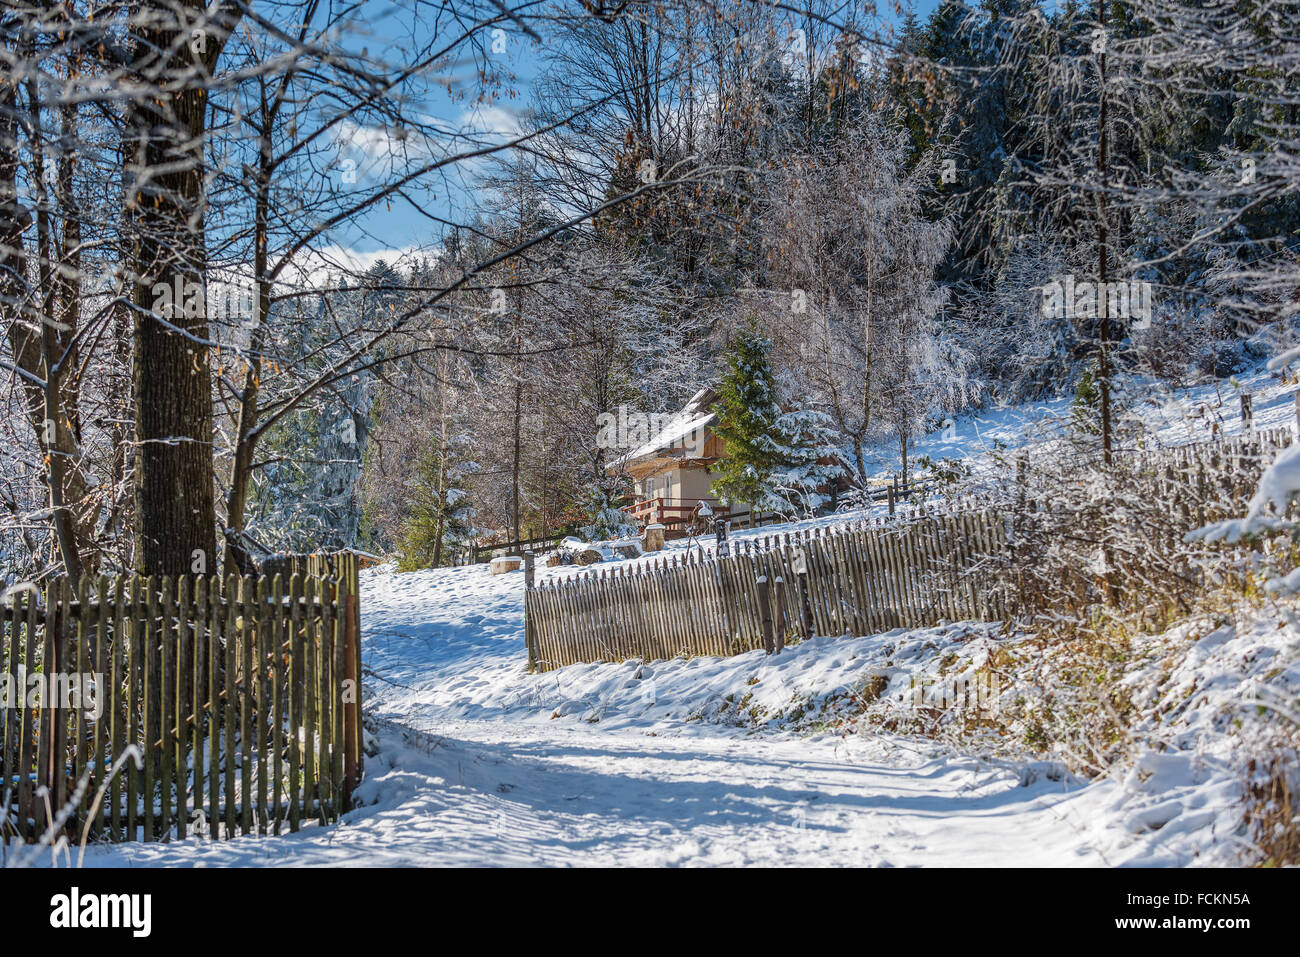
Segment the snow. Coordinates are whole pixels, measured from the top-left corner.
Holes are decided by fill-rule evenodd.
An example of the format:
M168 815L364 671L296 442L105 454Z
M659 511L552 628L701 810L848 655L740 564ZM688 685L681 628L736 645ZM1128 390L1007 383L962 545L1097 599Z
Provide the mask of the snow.
M1239 399L1241 392L1252 394L1253 427L1259 429L1296 426L1294 394L1298 386L1283 381L1282 374L1262 365L1229 379L1211 381L1177 390L1159 382L1139 380L1128 384L1128 391L1138 400L1136 420L1145 435L1146 443L1154 447L1183 445L1222 436L1241 435L1245 430ZM998 448L1013 448L1049 440L1070 417L1072 399L1064 397L1046 401L984 409L955 419L948 429L939 429L913 442L914 457L951 458L975 464ZM882 474L898 469L897 454L885 447L876 456Z
M414 573L366 572L363 583L367 695L377 734L356 808L336 827L309 826L295 836L90 849L85 865L635 865L1079 865L1223 863L1233 858L1240 781L1229 761L1224 732L1204 733L1241 716L1242 688L1277 667L1289 646L1286 680L1300 690L1294 628L1219 629L1200 639L1148 704L1153 715L1177 701L1185 708L1183 738L1168 736L1169 752L1145 751L1133 765L1089 783L1062 772L1060 764L970 753L905 734L865 733L851 695L883 675L877 714L905 713L918 685L956 655L948 675L976 673L1003 641L996 626L958 624L864 637L816 638L770 659L755 651L731 658L587 664L529 677L523 668L521 580L471 567ZM1242 659L1254 654L1255 667L1233 677ZM1140 670L1135 685L1158 684ZM1187 643L1186 634L1159 639Z
M1138 710L1129 757L1098 778L1084 780L1064 771L1064 755L1030 755L1005 733L959 737L960 709L917 708L958 685L989 679L995 655L1026 639L992 624L959 623L866 636L820 637L787 647L783 654L583 664L529 676L523 642L523 578L476 566L398 574L386 566L362 573L363 659L372 749L356 807L335 827L308 826L293 836L90 848L85 866L380 865L1140 865L1226 864L1237 861L1245 844L1241 822L1242 764L1268 713L1292 709L1300 688L1300 618L1279 604L1230 621L1194 620L1143 642L1125 676ZM985 413L919 445L922 452L978 456L979 446L1008 445L1060 406ZM1242 383L1256 391L1256 425L1275 425L1290 408L1280 386L1265 373ZM1214 400L1204 388L1176 398L1188 415L1155 429L1161 441L1196 439L1197 408ZM1051 690L1008 678L981 695L981 707L998 708ZM585 573L575 566L539 567L538 582ZM785 530L777 527L734 533L737 540ZM844 514L801 523L801 527L847 520ZM662 552L624 561L659 561Z
M713 423L715 416L712 412L697 413L689 412L679 412L667 419L662 429L654 434L651 439L611 462L608 467L612 468L681 446L684 450L698 454L702 451L705 429Z

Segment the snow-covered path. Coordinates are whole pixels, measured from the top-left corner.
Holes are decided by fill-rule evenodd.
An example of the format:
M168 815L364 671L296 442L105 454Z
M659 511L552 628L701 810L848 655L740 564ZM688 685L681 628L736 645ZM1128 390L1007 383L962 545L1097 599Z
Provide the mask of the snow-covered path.
M444 777L456 784L463 801L452 800L447 821L430 820L422 839L436 844L445 824L461 821L477 838L463 859L497 863L658 865L831 864L859 865L1015 863L1038 858L1057 829L1051 806L1061 797L1016 787L1015 777L970 764L877 760L850 756L833 741L818 742L656 737L575 729L503 728L499 724L466 722L448 729L455 742L442 761ZM1014 841L1007 841L1008 823L1014 817L1019 822ZM490 820L492 834L480 833Z
M861 742L657 737L556 726L546 729L498 721L462 721L449 726L444 737L386 749L368 765L365 797L378 803L356 810L337 828L308 828L294 836L184 845L137 845L88 856L87 864L237 866L253 865L846 865L850 866L1103 864L1100 854L1084 849L1078 811L1059 782L1020 787L1015 774L970 760L922 760Z

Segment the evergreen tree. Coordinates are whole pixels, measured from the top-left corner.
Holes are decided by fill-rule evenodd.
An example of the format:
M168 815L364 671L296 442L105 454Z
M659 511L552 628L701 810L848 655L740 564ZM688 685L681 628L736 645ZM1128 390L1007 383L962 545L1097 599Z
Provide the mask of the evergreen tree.
M583 507L588 523L580 529L582 537L588 541L596 541L636 537L636 525L628 521L628 516L618 506L619 498L608 483L601 482L595 485L591 490Z
M711 492L725 503L744 502L751 506L751 520L761 504L773 495L772 472L783 463L769 436L781 414L770 359L771 342L751 329L736 336L726 357L728 369L720 384L718 401L713 408L718 419L713 431L725 442L726 456L711 469L716 478L711 487Z
M776 419L771 434L760 443L781 461L770 476L774 494L759 507L793 518L812 515L831 499L830 490L834 483L848 474L839 460L840 454L831 420L825 413L797 405Z
M1079 379L1071 412L1073 425L1080 433L1088 435L1097 435L1100 431L1097 419L1099 413L1100 393L1096 379L1096 364L1092 363L1085 368Z
M398 543L398 565L402 572L449 564L455 546L468 539L472 531L472 511L463 482L468 470L467 449L469 437L462 435L448 437L443 441L430 447L417 458L406 487L409 495L408 512Z

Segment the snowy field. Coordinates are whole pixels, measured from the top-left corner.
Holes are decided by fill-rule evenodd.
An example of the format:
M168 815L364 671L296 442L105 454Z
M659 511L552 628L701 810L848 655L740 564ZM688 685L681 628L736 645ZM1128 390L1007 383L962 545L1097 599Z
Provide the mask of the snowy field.
M862 733L864 716L885 717L913 706L915 688L957 674L978 674L999 646L1016 640L992 626L965 624L871 636L814 639L769 660L758 651L731 658L578 665L534 677L525 672L522 574L491 576L481 566L400 574L381 568L362 575L367 708L374 730L359 806L333 827L309 827L294 836L89 849L86 866L403 865L1174 865L1231 863L1239 853L1239 773L1230 760L1231 735L1260 710L1253 688L1300 690L1300 634L1292 610L1275 607L1251 622L1188 629L1156 638L1129 678L1143 691L1153 742L1132 764L1085 783L1054 762L1024 763L893 732ZM921 445L919 454L977 456L995 441L1015 446L1027 425L1065 408L1061 405L979 414ZM1207 412L1230 434L1241 427L1236 397L1209 387L1174 397L1151 425L1168 444L1208 437ZM1256 425L1268 427L1294 421L1289 389L1262 373L1242 380L1255 394ZM1180 670L1159 669L1160 652L1172 642L1187 650ZM538 570L541 577L576 573L563 567Z

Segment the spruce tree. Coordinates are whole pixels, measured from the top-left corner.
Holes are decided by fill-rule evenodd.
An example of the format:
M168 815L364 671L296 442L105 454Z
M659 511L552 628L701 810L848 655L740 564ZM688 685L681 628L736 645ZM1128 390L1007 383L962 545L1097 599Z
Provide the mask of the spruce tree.
M761 504L773 493L771 478L773 472L782 462L770 437L773 427L781 414L769 355L772 342L751 329L741 333L731 343L726 358L728 369L721 382L714 411L718 419L713 431L725 442L726 457L712 468L715 479L710 490L724 503L744 502L750 505L752 521Z
M414 463L414 472L408 484L409 500L406 518L398 545L398 566L402 572L450 564L454 547L470 537L472 512L463 483L467 470L467 436L449 436L446 441L431 445Z
M778 417L763 444L780 462L771 475L772 496L759 506L766 511L774 511L791 518L811 516L830 500L830 488L848 473L840 462L840 452L831 420L825 413L797 405Z

